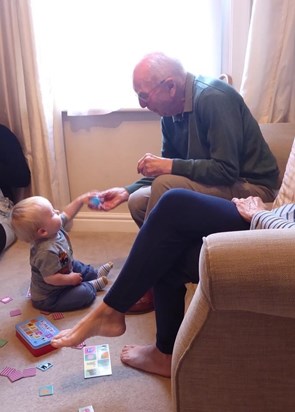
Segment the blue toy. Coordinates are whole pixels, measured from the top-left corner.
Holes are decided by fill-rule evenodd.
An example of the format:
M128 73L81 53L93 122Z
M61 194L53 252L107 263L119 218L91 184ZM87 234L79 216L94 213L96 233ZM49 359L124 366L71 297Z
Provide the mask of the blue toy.
M15 327L16 329L16 335L32 354L37 357L57 349L50 345L51 340L59 331L48 319L43 316L38 316L35 318L18 323Z
M94 196L90 198L89 202L91 206L91 207L96 208L98 208L101 203L101 201L99 197L98 196Z

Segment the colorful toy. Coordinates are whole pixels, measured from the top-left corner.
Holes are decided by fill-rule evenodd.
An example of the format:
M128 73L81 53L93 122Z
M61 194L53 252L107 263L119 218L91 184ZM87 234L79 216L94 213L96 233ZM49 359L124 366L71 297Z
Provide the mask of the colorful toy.
M100 344L102 345L85 346L83 349L84 371L84 378L91 378L100 376L111 375L112 373L109 345L107 344Z
M99 197L98 196L94 196L92 197L91 197L89 202L91 207L94 208L98 208L98 207L101 203L101 201Z
M32 354L37 357L57 349L50 345L52 338L60 332L49 320L42 316L38 316L38 317L16 324L16 335Z

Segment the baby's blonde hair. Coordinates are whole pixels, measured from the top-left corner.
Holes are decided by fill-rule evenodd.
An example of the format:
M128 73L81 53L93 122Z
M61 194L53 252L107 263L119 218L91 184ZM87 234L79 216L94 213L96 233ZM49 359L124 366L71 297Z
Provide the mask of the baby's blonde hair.
M13 208L11 214L11 223L17 237L19 239L25 242L31 243L38 238L38 230L42 227L43 219L43 215L44 207L50 205L50 202L45 198L41 196L33 196L20 201Z

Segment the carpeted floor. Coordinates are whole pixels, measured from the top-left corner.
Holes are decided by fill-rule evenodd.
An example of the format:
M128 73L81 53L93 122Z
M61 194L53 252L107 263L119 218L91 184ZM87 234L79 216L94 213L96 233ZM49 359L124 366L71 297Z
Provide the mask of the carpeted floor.
M37 370L35 376L20 379L12 382L5 376L0 376L1 392L1 410L17 412L39 412L45 410L49 412L64 412L79 411L79 408L91 405L95 412L168 412L172 411L170 387L170 379L164 378L138 371L124 365L120 361L120 351L124 344L133 343L143 344L153 342L155 332L154 313L139 315L127 316L127 331L123 336L116 338L95 337L87 340L86 345L109 344L112 368L112 375L108 376L84 379L82 350L68 348L57 350L39 357L34 357L15 335L15 324L39 316L40 312L32 307L30 301L26 296L30 281L29 246L21 242L17 242L0 257L1 288L0 299L7 296L13 299L7 304L0 302L1 323L0 328L0 338L8 342L0 348L0 372L7 366L21 371L48 361L54 365L46 371ZM116 277L128 253L134 238L135 234L117 233L104 234L98 233L79 233L71 232L71 238L76 258L96 266L110 260L114 261L114 268L109 276L110 286ZM65 312L63 319L53 320L51 315L47 315L49 320L59 329L71 328L89 309L79 311ZM39 388L46 385L53 385L53 395L40 397ZM9 312L15 309L21 309L21 315L11 317ZM97 305L105 292L100 292L93 306Z

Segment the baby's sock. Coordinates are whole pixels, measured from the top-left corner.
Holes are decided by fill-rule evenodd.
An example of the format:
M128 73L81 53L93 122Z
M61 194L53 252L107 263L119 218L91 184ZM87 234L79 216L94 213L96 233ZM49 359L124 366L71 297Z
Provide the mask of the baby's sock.
M104 276L108 276L108 275L110 271L113 267L113 261L112 263L111 261L104 264L97 269L97 274L98 278Z
M96 290L97 291L103 290L108 283L108 279L104 276L101 276L96 279L89 281L94 287Z

